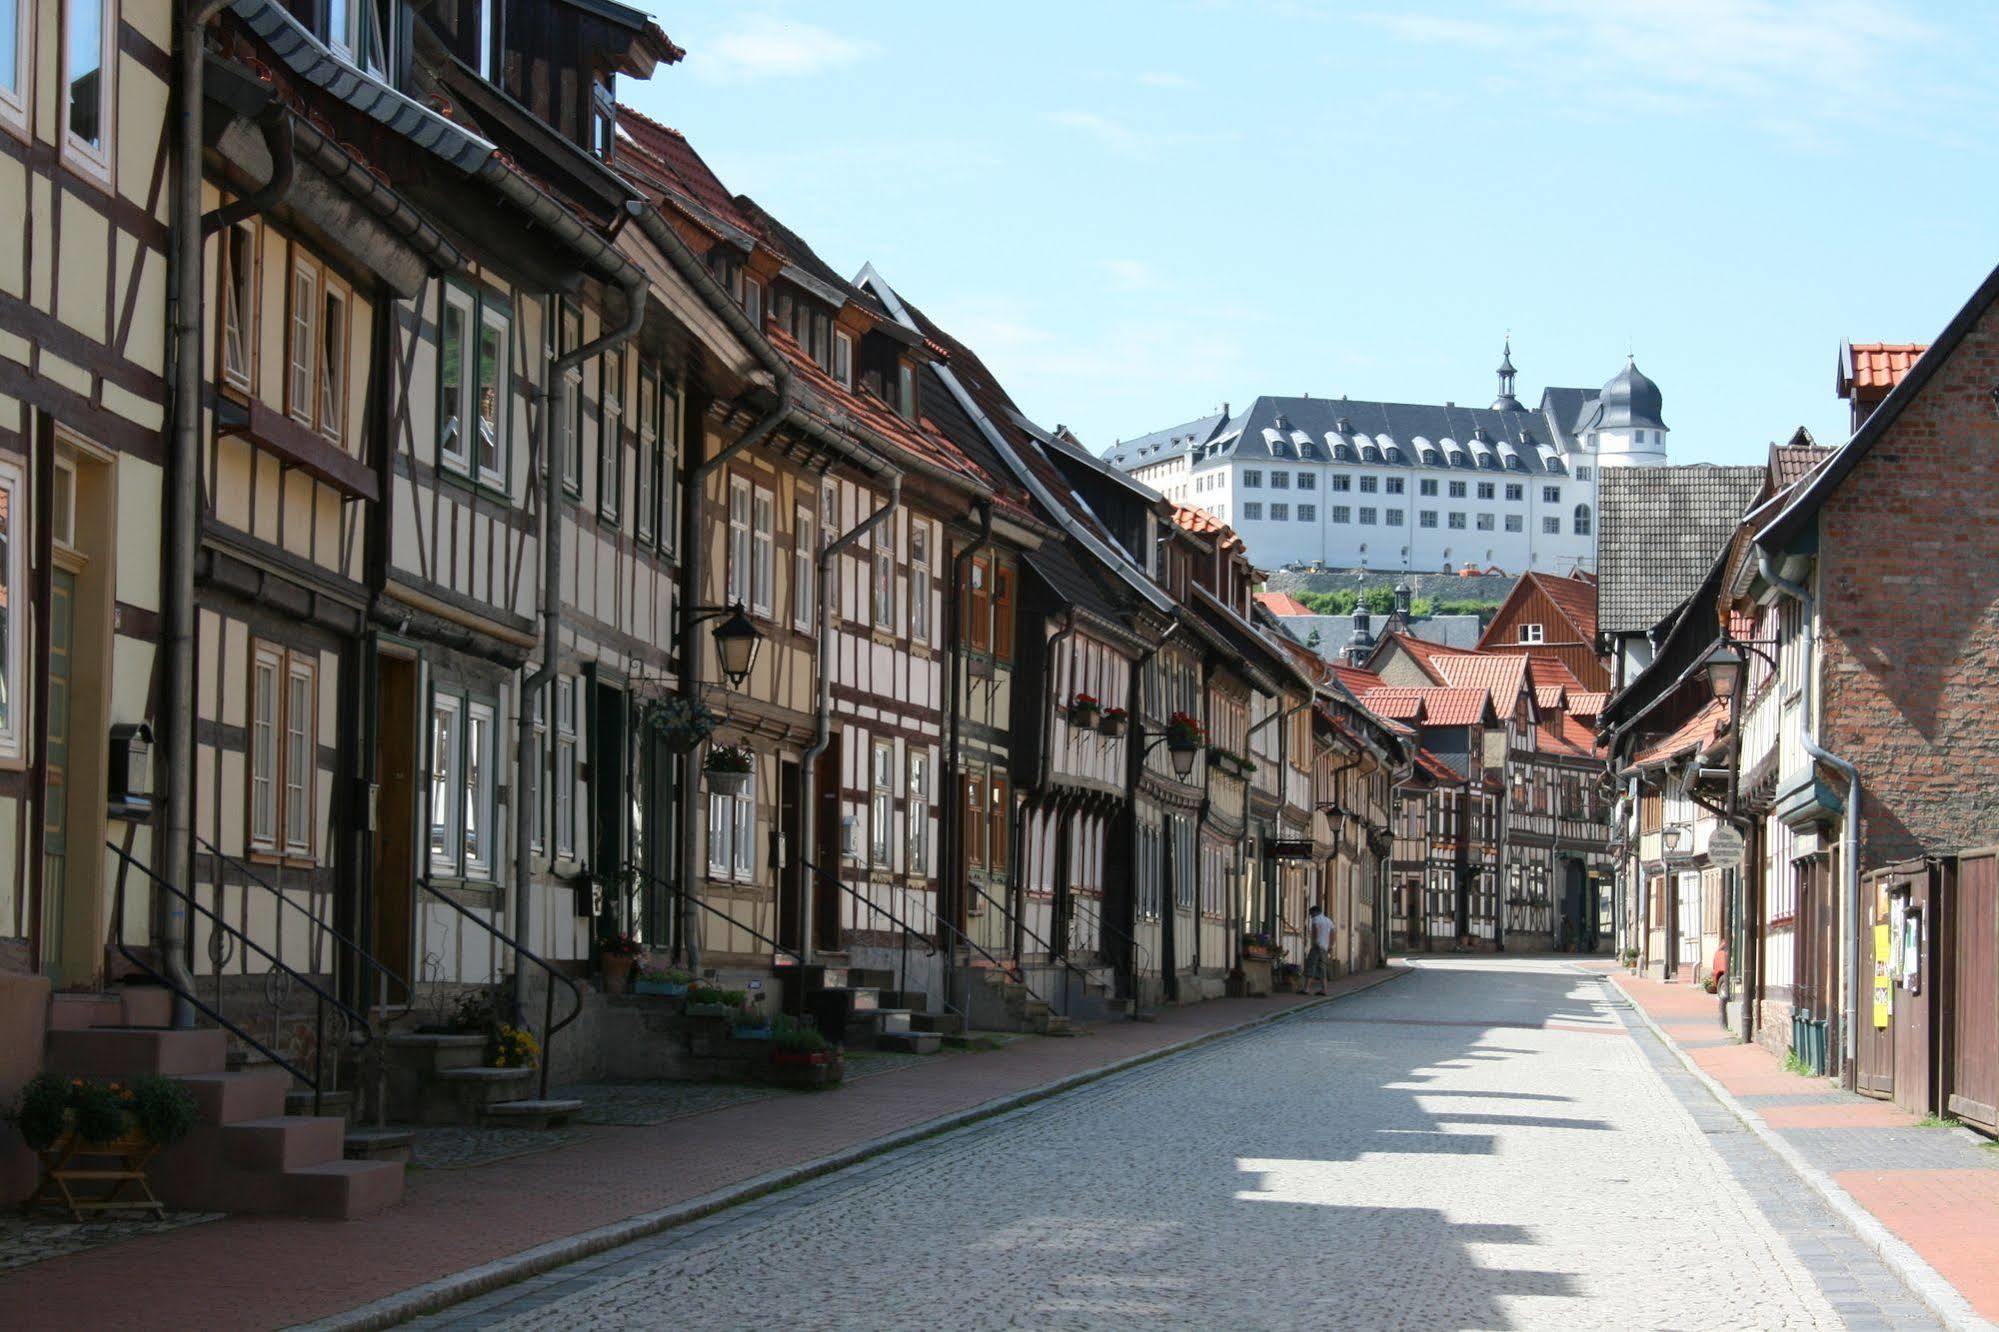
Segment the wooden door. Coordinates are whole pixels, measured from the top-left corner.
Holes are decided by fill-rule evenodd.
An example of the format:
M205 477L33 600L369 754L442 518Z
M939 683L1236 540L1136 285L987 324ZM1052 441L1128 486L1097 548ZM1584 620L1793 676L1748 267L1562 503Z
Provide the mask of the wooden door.
M1682 979L1698 981L1702 971L1701 947L1703 935L1703 896L1701 875L1695 872L1682 872L1676 876L1676 970L1683 967L1688 974Z
M592 819L591 848L593 876L602 893L599 931L629 932L632 927L631 902L624 873L629 851L630 808L630 766L627 740L625 691L593 675L591 681L587 756Z
M415 982L413 953L418 802L418 664L412 659L380 654L377 658L376 774L377 780L373 918L370 951L384 966L406 980ZM384 998L389 1005L408 1004L409 992L391 982L387 995L367 995L370 1003Z
M1860 966L1856 982L1859 1004L1859 1020L1855 1035L1855 1089L1865 1094L1884 1097L1893 1095L1895 1067L1895 1031L1891 1015L1883 1025L1876 1025L1875 1002L1877 969L1886 969L1892 954L1892 945L1877 952L1877 933L1891 924L1887 879L1877 877L1861 885ZM1891 986L1891 1009L1902 996L1893 995Z
M1897 1105L1915 1115L1936 1113L1932 1010L1939 985L1935 957L1934 903L1938 871L1919 872L1906 886L1909 891L1892 896L1890 915L1898 948L1910 934L1915 939L1914 968L1908 967L1909 953L1905 948L1895 992L1893 1097Z
M802 766L796 762L784 761L780 763L778 788L780 837L785 852L778 872L779 894L778 942L785 948L796 951L802 949L805 875L800 859L802 853Z
M1953 957L1947 1006L1951 1013L1949 1112L1990 1129L1999 1129L1999 872L1999 859L1990 853L1960 859L1951 929Z
M66 977L62 963L68 914L69 810L68 792L71 750L72 683L75 645L76 575L59 566L53 570L50 602L46 768L43 814L43 916L41 942L45 970L58 990L76 978Z
M840 871L841 809L841 741L836 733L817 761L815 780L817 808L813 859L820 872L814 879L812 891L813 909L814 947L816 952L837 952L841 946L841 924L845 895L836 878Z

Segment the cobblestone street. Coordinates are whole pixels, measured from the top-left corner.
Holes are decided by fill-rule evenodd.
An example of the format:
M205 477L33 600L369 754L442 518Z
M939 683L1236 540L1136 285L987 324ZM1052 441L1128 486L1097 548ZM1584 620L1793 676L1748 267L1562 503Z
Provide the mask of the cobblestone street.
M1640 1028L1601 979L1554 960L1433 960L1401 981L864 1164L459 1305L419 1324L432 1327L923 1327L1782 1328L1934 1326L1917 1300Z

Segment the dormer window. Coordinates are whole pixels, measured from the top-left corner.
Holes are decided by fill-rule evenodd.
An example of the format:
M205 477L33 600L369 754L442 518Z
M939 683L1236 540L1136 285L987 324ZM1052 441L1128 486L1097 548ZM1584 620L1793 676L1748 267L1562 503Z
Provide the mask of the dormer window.
M594 86L593 93L591 149L599 156L607 160L612 157L615 147L616 125L616 103L613 89L608 81Z
M917 418L918 409L916 384L914 368L905 361L898 365L897 410L905 419L914 422Z
M333 51L369 74L386 80L390 73L389 35L395 31L394 0L326 0L326 41Z
M832 374L842 386L851 389L853 385L853 339L847 332L836 330L833 337L833 363Z
M764 288L761 282L753 278L745 278L743 283L742 306L752 325L761 328L763 320Z
M477 29L477 72L483 78L496 84L500 81L501 21L500 11L502 0L478 0Z

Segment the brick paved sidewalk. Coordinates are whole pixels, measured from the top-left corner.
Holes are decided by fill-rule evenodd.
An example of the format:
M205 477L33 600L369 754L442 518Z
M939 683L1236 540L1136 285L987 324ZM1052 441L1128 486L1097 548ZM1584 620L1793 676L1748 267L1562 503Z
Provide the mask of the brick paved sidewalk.
M1613 970L1609 978L1712 1078L1955 1287L1980 1315L1999 1322L1999 1151L1964 1128L1928 1125L1889 1103L1846 1092L1831 1080L1788 1073L1779 1059L1760 1046L1739 1044L1718 1024L1716 999L1693 986L1664 983Z
M34 1264L0 1278L0 1297L10 1329L77 1329L124 1325L141 1313L149 1326L266 1330L320 1318L552 1241L690 1200L782 1167L797 1165L1016 1093L1321 1001L1295 995L1162 1009L1157 1022L1104 1021L1075 1038L1026 1038L998 1050L949 1056L823 1093L793 1094L715 1110L651 1127L592 1126L581 1142L471 1170L412 1171L403 1204L376 1218L334 1223L282 1217L234 1217ZM1378 970L1334 983L1335 995L1369 987L1397 973Z

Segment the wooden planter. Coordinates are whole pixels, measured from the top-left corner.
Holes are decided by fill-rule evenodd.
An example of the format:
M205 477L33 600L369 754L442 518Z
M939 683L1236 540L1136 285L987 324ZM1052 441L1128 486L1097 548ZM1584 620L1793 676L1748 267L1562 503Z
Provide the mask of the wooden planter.
M1098 725L1100 718L1100 707L1096 704L1072 704L1070 710L1070 721L1073 726L1082 729L1093 729Z
M636 963L635 957L606 954L600 960L605 979L606 992L610 994L624 994L628 992L631 975Z
M1107 738L1121 738L1125 735L1128 722L1128 714L1113 714L1107 713L1099 719L1098 726L1099 733Z
M145 1175L147 1165L160 1148L134 1126L123 1135L107 1142L81 1141L72 1130L37 1152L41 1166L41 1180L35 1193L24 1205L25 1210L49 1207L65 1212L73 1222L84 1222L87 1212L142 1210L163 1217L165 1208L153 1193ZM109 1185L103 1192L78 1193L78 1186Z

